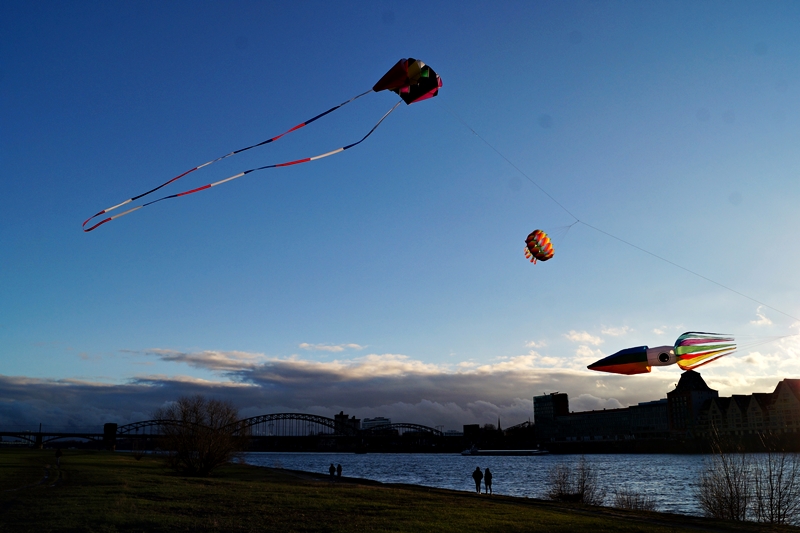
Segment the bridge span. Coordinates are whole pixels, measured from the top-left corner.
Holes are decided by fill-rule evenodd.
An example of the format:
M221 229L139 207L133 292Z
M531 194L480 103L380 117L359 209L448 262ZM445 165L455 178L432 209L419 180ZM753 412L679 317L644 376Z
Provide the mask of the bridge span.
M237 433L245 432L250 439L256 441L262 440L273 441L277 439L306 437L334 439L359 439L362 446L365 439L409 436L413 435L433 439L445 437L440 430L422 425L410 423L397 423L365 429L357 428L358 420L341 413L332 418L303 413L273 413L241 419L233 424ZM40 448L49 443L61 440L80 440L97 442L112 450L118 441L156 440L165 434L165 429L170 426L181 425L180 421L174 420L154 419L119 425L112 423L105 423L102 432L80 431L64 428L54 430L43 428L40 423L38 430L0 430L0 439L7 438L25 441L31 445Z

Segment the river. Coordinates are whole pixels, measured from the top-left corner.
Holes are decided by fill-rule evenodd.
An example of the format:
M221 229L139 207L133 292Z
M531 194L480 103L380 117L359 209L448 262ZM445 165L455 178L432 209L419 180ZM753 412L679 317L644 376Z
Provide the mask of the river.
M493 472L493 493L520 497L545 498L548 472L557 463L577 464L581 456L571 455L512 456L463 456L459 454L378 454L328 453L245 453L244 457L247 464L327 474L330 463L343 465L343 476L368 479L389 483L402 483L473 492L475 486L471 475L477 465L483 470L487 467ZM708 457L700 455L646 454L600 454L585 456L587 463L597 470L599 484L607 490L606 505L612 504L615 490L623 487L654 497L659 511L690 515L701 515L694 495L695 485Z

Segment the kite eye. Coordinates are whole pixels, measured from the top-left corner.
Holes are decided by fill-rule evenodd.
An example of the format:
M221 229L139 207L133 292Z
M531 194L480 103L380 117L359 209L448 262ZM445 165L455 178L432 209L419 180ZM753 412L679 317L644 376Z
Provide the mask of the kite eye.
M670 358L669 354L663 352L658 355L659 362L665 363L669 362Z

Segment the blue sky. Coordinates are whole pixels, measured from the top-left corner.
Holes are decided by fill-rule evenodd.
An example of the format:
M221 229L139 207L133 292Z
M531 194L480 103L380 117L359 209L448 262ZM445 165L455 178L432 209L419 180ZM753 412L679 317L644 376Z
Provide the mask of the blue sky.
M5 2L0 9L0 169L0 423L90 424L146 418L162 403L185 393L203 392L233 399L245 415L289 410L330 415L337 411L445 426L528 419L534 393L568 391L574 410L618 406L663 397L680 376L677 368L657 368L648 376L620 377L589 372L585 364L629 346L670 344L685 330L733 333L746 348L701 370L705 379L723 394L770 391L781 378L800 376L800 343L795 336L749 348L755 342L797 333L800 250L796 243L800 196L800 72L799 5L789 2L571 2L445 3L385 2L366 3L152 2ZM212 190L154 205L84 235L80 225L87 217L215 157L273 136L371 87L399 58L412 56L427 62L443 77L439 98L398 108L364 144L319 162L255 173ZM215 181L249 168L313 156L356 141L398 100L394 94L372 93L278 142L211 165L162 190L168 195ZM523 257L524 236L537 227L557 235L575 219L549 262L531 266ZM604 235L592 225L748 296L766 307Z

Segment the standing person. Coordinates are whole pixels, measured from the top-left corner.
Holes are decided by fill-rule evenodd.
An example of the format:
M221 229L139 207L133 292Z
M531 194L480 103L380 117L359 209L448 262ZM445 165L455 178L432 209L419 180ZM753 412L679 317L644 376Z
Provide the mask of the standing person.
M63 455L61 449L59 448L57 448L55 454L56 460L56 464L60 469L60 459L62 456Z
M329 469L329 472L332 480L336 472L336 467L331 462Z
M336 474L338 478L341 478L342 474L342 465L340 464L338 464L336 468Z
M479 467L476 467L476 468L472 475L476 485L476 491L479 495L481 491L481 481L483 477L483 475Z
M488 466L485 470L484 479L485 486L485 490L487 494L492 494L492 474Z

